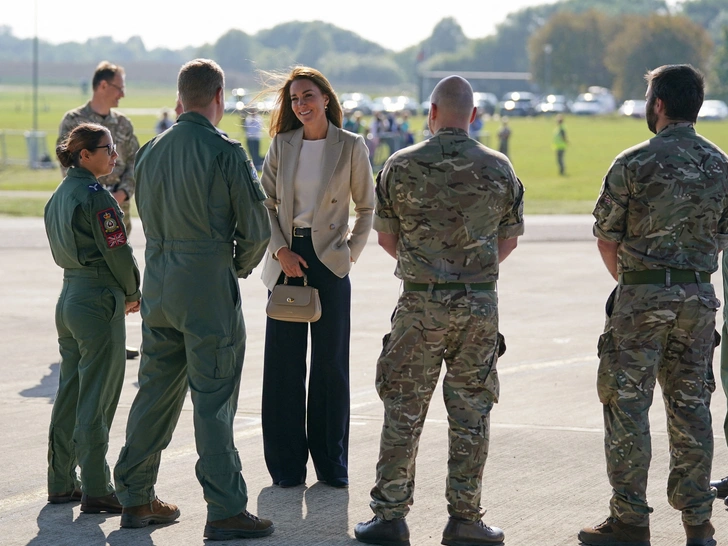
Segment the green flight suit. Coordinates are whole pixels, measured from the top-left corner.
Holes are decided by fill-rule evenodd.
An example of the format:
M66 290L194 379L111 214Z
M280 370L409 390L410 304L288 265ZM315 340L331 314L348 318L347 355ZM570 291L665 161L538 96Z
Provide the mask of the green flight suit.
M71 168L45 207L45 226L54 261L64 269L63 287L56 309L56 321L61 357L59 387L53 408L49 433L48 470L48 488L50 495L68 492L78 485L75 467L80 466L83 491L90 496L102 496L114 492L106 457L109 433L121 391L125 367L125 302L139 301L140 274L127 239L121 212L115 200L90 172L82 168Z
M208 521L230 518L247 508L247 493L233 436L233 421L236 410L245 346L245 332L237 277L247 277L263 257L271 232L263 193L255 169L238 142L226 138L202 115L190 111L181 115L175 125L143 146L136 157L137 190L136 201L147 242L144 281L145 298L142 303L142 354L139 373L139 391L130 410L126 440L114 472L117 494L124 507L142 505L156 498L154 490L162 450L168 445L178 420L188 387L191 392L196 443L199 459L195 469L208 505Z

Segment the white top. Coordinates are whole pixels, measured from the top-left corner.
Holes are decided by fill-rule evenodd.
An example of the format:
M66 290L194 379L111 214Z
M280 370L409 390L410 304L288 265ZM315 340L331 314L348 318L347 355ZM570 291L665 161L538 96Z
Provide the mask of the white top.
M293 184L294 192L293 227L312 227L314 208L323 182L322 178L323 156L326 142L325 138L320 140L303 140Z

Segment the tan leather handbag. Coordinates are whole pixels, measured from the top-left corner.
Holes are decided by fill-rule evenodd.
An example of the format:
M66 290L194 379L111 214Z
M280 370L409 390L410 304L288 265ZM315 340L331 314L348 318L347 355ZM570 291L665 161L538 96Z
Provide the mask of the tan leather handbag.
M278 320L293 322L314 322L320 319L321 313L321 306L318 289L307 285L307 276L304 274L304 286L296 286L288 285L288 277L284 277L284 283L275 286L271 292L266 308L266 313L268 317Z

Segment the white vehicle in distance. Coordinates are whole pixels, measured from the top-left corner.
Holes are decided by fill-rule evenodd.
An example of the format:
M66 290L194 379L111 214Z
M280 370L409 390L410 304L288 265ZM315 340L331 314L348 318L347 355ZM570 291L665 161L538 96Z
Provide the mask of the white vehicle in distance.
M618 110L618 113L623 116L632 117L643 119L646 117L646 100L640 99L633 100L625 100Z
M728 106L723 100L705 100L698 114L698 120L722 120L728 118Z
M579 115L599 115L613 113L616 109L616 102L614 97L608 89L596 86L588 87L588 92L580 94L574 102L571 108L572 113Z

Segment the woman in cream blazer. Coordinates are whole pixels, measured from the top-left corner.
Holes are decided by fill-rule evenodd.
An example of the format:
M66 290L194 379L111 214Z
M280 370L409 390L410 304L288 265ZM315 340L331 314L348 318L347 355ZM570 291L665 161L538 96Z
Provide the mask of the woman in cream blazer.
M350 284L348 272L364 248L372 225L374 202L374 190L367 148L362 137L342 130L342 110L334 91L322 73L310 68L296 66L278 90L278 107L272 115L270 132L273 139L264 162L262 184L268 196L265 203L270 215L272 234L261 277L269 292L288 275L290 284L303 284L304 273L309 284L319 290L322 308L321 318L316 323L296 323L267 319L265 346L262 417L265 458L273 483L284 488L305 483L307 459L310 453L319 480L335 487L348 487ZM310 325L311 359L306 401L307 351ZM354 201L355 221L350 225L350 201Z

